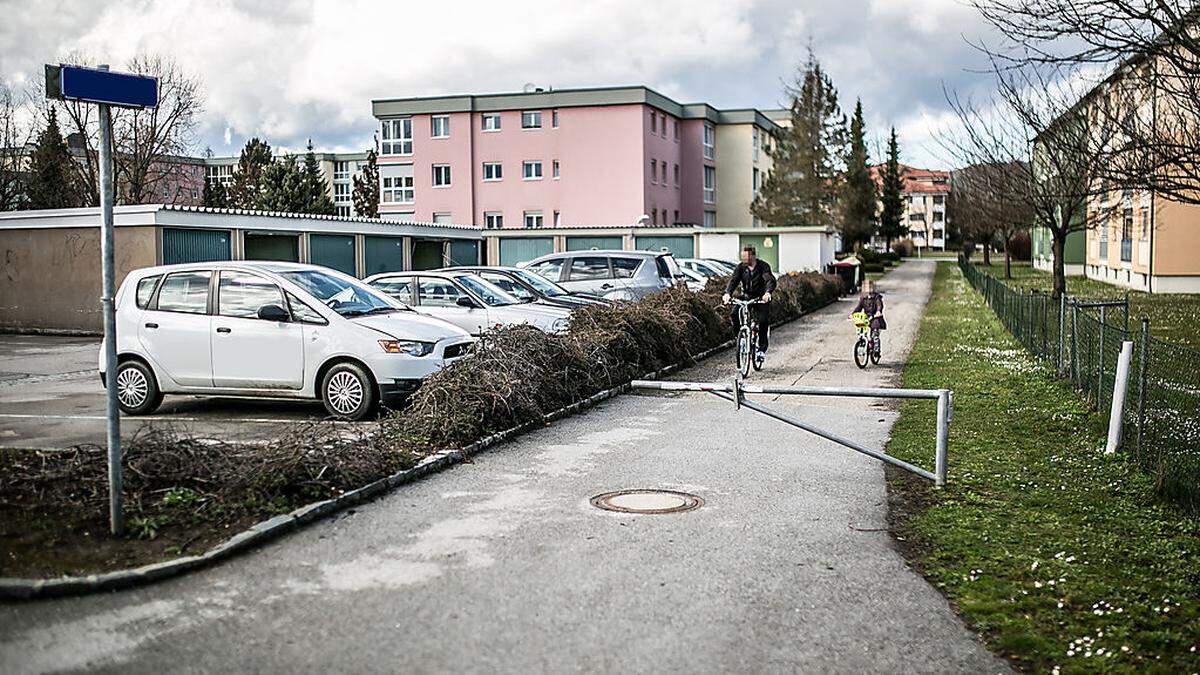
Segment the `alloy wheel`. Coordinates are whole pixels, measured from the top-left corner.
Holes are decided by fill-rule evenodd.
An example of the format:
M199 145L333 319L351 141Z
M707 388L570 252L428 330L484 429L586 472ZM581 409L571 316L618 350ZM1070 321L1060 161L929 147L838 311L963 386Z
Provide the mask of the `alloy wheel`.
M352 372L342 371L334 374L328 382L326 394L332 408L341 415L352 415L361 405L364 398L364 390L363 383Z
M137 408L145 402L148 395L149 384L144 374L138 368L127 367L118 371L117 380L118 400L128 408Z

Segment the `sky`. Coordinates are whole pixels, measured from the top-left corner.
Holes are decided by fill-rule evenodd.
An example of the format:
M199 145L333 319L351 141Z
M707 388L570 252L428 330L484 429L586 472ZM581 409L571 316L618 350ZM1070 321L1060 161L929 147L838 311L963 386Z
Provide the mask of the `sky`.
M719 108L769 108L783 105L782 81L793 77L810 44L837 87L847 114L861 97L873 149L894 124L900 135L902 162L922 167L947 168L950 162L933 137L952 120L943 90L985 96L992 83L972 42L996 40L965 0L625 0L420 2L416 0L107 0L101 3L66 0L0 0L0 81L18 92L42 75L42 66L75 51L119 70L121 64L140 52L170 56L204 83L205 107L197 132L196 151L210 148L215 155L236 155L249 136L264 136L273 147L298 150L310 139L319 150L356 151L370 147L376 122L371 115L372 98L520 91L525 84L558 88L644 84L682 103L707 102Z

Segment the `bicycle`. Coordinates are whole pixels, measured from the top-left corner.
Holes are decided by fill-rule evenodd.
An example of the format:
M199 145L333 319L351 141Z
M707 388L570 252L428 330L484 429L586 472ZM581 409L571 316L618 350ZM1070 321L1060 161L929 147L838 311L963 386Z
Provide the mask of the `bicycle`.
M859 369L865 369L869 362L878 365L881 357L879 345L874 333L870 328L871 318L864 312L855 312L851 317L858 334L854 347L854 360Z
M749 309L751 305L764 304L764 300L758 299L750 300L730 299L730 303L737 306L740 327L737 338L735 359L738 369L743 378L748 376L752 366L755 371L761 371L763 364L763 358L759 356L756 349L760 327Z

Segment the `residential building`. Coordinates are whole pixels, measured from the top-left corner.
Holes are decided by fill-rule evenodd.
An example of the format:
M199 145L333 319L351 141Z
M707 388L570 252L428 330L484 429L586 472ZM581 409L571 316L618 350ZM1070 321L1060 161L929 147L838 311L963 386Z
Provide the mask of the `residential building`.
M901 164L900 168L904 185L901 195L904 208L902 219L908 226L908 237L918 249L945 250L947 222L946 215L946 202L950 192L950 172L946 171L917 168ZM872 167L872 175L878 187L882 191L882 175L885 165L879 164ZM885 243L880 241L877 245L881 246Z
M706 104L680 104L644 86L535 91L516 93L373 100L373 112L380 125L381 216L435 220L439 216L492 229L612 226L619 228L637 223L654 228L677 225L750 227L754 224L748 210L756 185L770 169L770 160L763 149L766 137L779 126L756 109L722 111Z
M285 214L191 206L151 204L114 207L117 283L131 270L152 265L220 260L281 260L319 264L361 277L380 272L436 268L452 264L477 264L480 260L481 230L475 227L303 214ZM0 249L6 251L5 273L0 279L0 330L98 332L102 325L100 298L100 212L94 208L0 212Z
M366 164L367 152L341 153L314 152L318 165L326 183L328 194L337 209L336 214L341 217L357 217L358 213L353 204L353 178L360 175ZM220 182L227 187L232 183L239 160L238 156L204 158L205 176L207 180ZM293 153L276 156L279 158L290 158L303 163L306 153Z

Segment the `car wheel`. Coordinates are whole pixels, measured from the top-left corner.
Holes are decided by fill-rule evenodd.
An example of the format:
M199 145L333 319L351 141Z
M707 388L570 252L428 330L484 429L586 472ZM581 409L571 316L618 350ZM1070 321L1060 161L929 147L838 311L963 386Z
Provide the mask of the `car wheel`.
M334 366L327 371L321 383L321 397L328 414L341 419L356 421L366 419L376 411L378 396L371 379L361 366L353 363L343 363Z
M143 415L153 413L162 402L163 395L158 387L156 379L150 368L141 361L131 360L119 363L116 378L118 405L123 412L130 415Z

